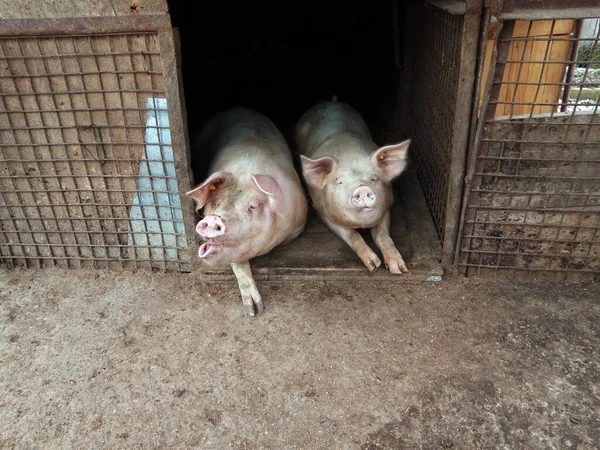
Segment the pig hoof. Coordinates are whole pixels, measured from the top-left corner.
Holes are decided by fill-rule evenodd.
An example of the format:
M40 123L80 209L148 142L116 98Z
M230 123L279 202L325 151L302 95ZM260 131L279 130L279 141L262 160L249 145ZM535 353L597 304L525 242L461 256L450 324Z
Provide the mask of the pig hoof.
M253 295L248 295L243 297L243 303L249 316L254 316L258 313L263 313L264 307L260 294L257 293Z
M260 297L259 298L256 302L255 300L255 305L257 313L262 313L264 309L264 306L262 301Z
M397 259L391 260L386 262L386 266L390 272L390 273L394 274L398 274L407 273L408 271L407 267L404 261L400 258L401 259Z
M369 256L367 260L365 262L366 267L368 268L369 272L374 273L381 265L381 260L377 257L378 256L374 254L370 256Z

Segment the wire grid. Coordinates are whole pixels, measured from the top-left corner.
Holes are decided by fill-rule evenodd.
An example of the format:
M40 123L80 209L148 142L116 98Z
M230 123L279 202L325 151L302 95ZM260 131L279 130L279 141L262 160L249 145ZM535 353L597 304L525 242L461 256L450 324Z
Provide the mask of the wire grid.
M411 158L414 163L439 236L443 242L444 236L453 135L453 126L459 76L461 48L461 33L463 22L463 16L449 14L441 10L424 5L421 9L413 30L418 35L414 49L413 84L413 94L409 116L409 129L411 140Z
M47 37L0 38L0 260L10 266L43 267L53 266L83 268L144 267L189 271L184 250L187 246L178 194L168 122L161 57L155 32L130 34Z
M572 20L538 22L516 21L511 37L498 43L499 52L503 45L507 49L506 64L501 81L495 79L498 95L489 101L470 194L461 248L461 263L468 275L484 275L514 272L559 281L600 280L600 129L600 37L597 25L593 35L581 35L581 22Z

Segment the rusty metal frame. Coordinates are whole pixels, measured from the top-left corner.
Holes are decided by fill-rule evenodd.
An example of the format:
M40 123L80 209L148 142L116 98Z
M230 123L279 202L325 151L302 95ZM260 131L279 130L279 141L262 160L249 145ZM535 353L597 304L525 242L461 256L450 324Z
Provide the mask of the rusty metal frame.
M163 68L164 92L167 99L167 104L175 171L177 181L187 248L178 250L185 258L189 268L194 266L194 247L191 238L194 234L194 203L184 194L193 187L193 178L190 166L190 153L185 116L185 104L183 100L183 88L178 40L172 27L169 14L156 15L121 17L74 18L58 19L0 19L0 37L9 38L55 37L97 35L111 35L153 32L157 34L157 40Z
M464 185L464 174L470 134L470 126L472 113L476 108L477 103L472 101L475 85L475 80L481 33L482 1L469 1L464 16L460 54L460 75L457 89L456 104L453 128L454 132L453 136L448 190L442 258L442 266L447 274L452 274L454 259L454 250L457 244L461 202Z
M523 161L554 163L558 164L576 162L583 164L588 163L599 164L598 158L575 158L548 156L544 159L532 156L528 159L521 156L504 156L503 149L500 156L488 155L487 147L494 139L483 138L497 125L504 122L495 120L496 104L502 104L535 106L541 103L537 101L540 84L559 86L567 90L570 85L571 72L566 73L567 81L556 83L529 83L503 80L505 69L508 63L519 64L519 75L523 64L531 63L549 65L544 57L526 61L513 56L509 59L509 49L511 44L520 38L513 38L513 29L516 19L500 12L498 19L498 33L493 46L487 83L481 106L481 116L472 118L477 125L477 130L470 142L468 160L468 166L460 219L459 237L456 249L454 266L456 271L464 275L474 272L479 275L483 272L500 276L500 269L507 269L512 274L516 271L530 277L542 275L548 279L573 280L599 279L598 265L597 240L600 222L590 223L598 209L595 205L588 210L583 209L590 197L596 199L593 205L597 203L600 192L571 192L568 188L559 194L566 198L587 197L581 208L567 206L561 207L543 206L547 203L533 204L530 199L527 205L514 205L506 206L483 203L479 204L478 199L481 192L493 192L498 194L519 195L521 190L496 190L490 187L481 189L484 176L491 177L498 175L534 181L548 178L545 174L520 174L517 164L515 175L497 170L485 169L486 161L498 159L501 164L504 159L508 162L514 159L518 162ZM539 222L539 229L543 231L547 229L546 235L521 237L507 234L502 222L490 221L484 214L495 209L499 211L508 210L520 211L524 214L554 214L561 222ZM581 93L579 93L572 114L565 115L566 123L558 123L565 132L561 132L562 138L524 140L520 138L507 138L505 142L571 145L583 144L566 138L570 126L577 126L586 127L585 138L594 127L595 131L600 123L594 120L600 110L597 101L589 122L570 122L575 116ZM498 101L501 87L509 84L516 85L528 85L537 86L535 97L531 103L515 102L514 94L512 101ZM572 38L567 39L557 38L551 41L566 41L574 42L568 56L556 63L572 65L576 62L576 51L580 38L579 34L580 24L576 25ZM554 11L545 10L524 18L524 21L541 17L557 20L564 18L565 14L558 14ZM514 119L521 120L526 127L533 127L540 123L533 120L533 107L531 113L518 113ZM550 246L551 251L526 249L519 247L522 242L539 242ZM522 195L535 196L557 195L559 191L551 190L547 193L537 188L523 189ZM485 241L494 239L501 241L496 252L479 243L472 249L473 240ZM550 118L559 117L556 109L565 110L562 103L543 103L546 106L554 106L555 112L548 113ZM480 224L486 224L501 223L498 229L473 231ZM575 238L567 239L560 234L562 229L566 231L571 230L575 233L583 232L581 237L577 234ZM564 250L565 255L556 253L563 245L570 246L572 242L575 247L572 255L569 250ZM581 178L556 176L554 170L553 175L548 175L549 180L565 179L570 181ZM511 255L522 255L527 264L508 260ZM597 176L589 177L585 174L581 179L582 184L587 181L598 182ZM482 261L481 256L496 256L497 262ZM507 243L517 242L516 249L502 247L505 239ZM550 265L560 257L560 268ZM588 211L592 214L589 221L587 216L582 223L582 218ZM600 17L600 8L594 8L595 17ZM479 262L471 260L470 256L477 256L479 253ZM555 228L559 230L555 237L550 237ZM524 227L532 226L532 222L524 221ZM484 66L480 66L478 78L482 75ZM587 39L598 44L598 37ZM563 214L570 215L563 225ZM579 19L576 13L574 17L568 14L568 19ZM526 256L535 264L530 268ZM510 111L506 117L512 119L514 113ZM553 36L554 21L549 34ZM526 41L530 39L528 30L527 37L522 39ZM585 142L586 145L597 145L592 142ZM539 255L539 261L532 258ZM547 57L549 45L545 51ZM592 253L593 246L597 249Z

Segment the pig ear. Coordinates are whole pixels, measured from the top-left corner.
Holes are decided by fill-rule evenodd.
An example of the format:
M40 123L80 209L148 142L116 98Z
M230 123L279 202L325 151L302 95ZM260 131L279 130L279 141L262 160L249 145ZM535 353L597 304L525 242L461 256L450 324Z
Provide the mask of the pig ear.
M320 189L324 188L326 183L327 175L333 171L337 164L336 160L331 157L323 157L316 160L312 160L303 155L300 155L302 167L303 175L306 181L310 184Z
M186 193L186 196L191 197L195 202L197 210L202 209L206 203L211 194L225 186L231 179L231 173L221 171L213 174L200 185L192 190Z
M408 154L408 148L412 140L408 139L400 143L381 147L374 152L372 156L372 161L374 165L380 169L381 177L383 180L389 182L401 174L406 167Z
M279 213L282 214L286 212L286 205L282 190L278 182L272 177L268 175L263 175L253 174L252 178L258 189L264 193L269 197L269 202L274 210Z

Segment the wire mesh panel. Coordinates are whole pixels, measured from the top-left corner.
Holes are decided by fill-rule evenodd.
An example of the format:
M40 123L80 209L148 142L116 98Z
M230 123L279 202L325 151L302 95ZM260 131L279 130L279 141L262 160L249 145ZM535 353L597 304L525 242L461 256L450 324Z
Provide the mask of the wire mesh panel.
M414 163L440 239L443 240L446 222L446 211L448 196L448 185L450 173L458 83L461 64L461 41L464 17L460 15L453 15L431 6L423 5L418 11L413 30L417 35L415 39L413 62L413 92L409 115L409 131L411 139L411 157Z
M597 18L582 21L570 20L518 21L506 22L498 39L498 59L495 66L489 101L483 116L483 127L471 183L460 251L460 263L468 274L506 273L547 278L553 280L600 280L600 127L600 35Z
M38 37L0 38L0 258L8 265L43 267L56 265L64 267L147 267L188 271L187 242L183 222L166 99L162 60L156 33L135 33Z

